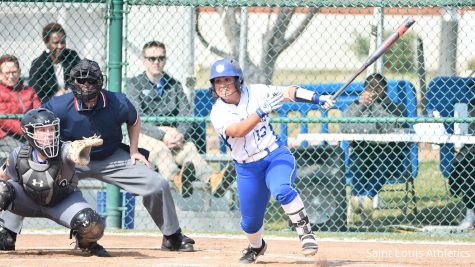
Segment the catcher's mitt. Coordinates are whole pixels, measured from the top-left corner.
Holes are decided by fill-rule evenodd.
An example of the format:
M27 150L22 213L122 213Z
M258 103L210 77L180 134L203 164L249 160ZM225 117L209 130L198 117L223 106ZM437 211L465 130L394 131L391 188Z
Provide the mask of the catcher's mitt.
M69 144L68 154L68 158L78 165L85 166L89 164L90 160L90 151L93 146L99 146L103 144L103 139L97 136L91 136L93 137L85 138L82 140L78 140L74 141Z

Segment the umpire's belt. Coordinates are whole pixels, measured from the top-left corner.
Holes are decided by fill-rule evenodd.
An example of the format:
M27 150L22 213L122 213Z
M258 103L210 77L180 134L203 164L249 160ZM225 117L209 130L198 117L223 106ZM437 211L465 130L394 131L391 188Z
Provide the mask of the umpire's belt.
M239 163L249 163L254 162L260 160L264 158L268 155L273 151L277 149L280 146L276 143L274 143L274 144L264 150L261 151L254 154L245 160L241 161L236 161Z

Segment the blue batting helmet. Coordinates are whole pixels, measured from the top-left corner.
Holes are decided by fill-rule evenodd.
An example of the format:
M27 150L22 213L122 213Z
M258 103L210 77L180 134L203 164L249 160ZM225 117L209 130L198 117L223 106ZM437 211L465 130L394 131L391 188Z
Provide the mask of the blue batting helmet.
M236 89L241 90L241 86L244 81L243 73L237 60L230 58L224 58L217 61L212 65L211 70L210 78L212 94L215 96L214 79L220 77L236 77Z

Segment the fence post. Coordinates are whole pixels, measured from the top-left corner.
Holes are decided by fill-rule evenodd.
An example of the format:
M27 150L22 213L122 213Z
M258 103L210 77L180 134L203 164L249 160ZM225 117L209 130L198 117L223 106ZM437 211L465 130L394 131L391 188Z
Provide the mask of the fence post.
M122 36L123 12L124 2L121 0L112 0L111 2L110 15L108 19L110 20L109 33L109 62L108 66L109 78L109 91L121 91L122 51ZM121 223L119 207L120 203L120 189L116 186L108 184L107 187L107 220L106 218L107 227L112 228L121 228Z
M438 76L457 76L457 44L458 36L459 20L459 16L456 9L451 8L446 8L445 12L442 15L440 41L439 63Z

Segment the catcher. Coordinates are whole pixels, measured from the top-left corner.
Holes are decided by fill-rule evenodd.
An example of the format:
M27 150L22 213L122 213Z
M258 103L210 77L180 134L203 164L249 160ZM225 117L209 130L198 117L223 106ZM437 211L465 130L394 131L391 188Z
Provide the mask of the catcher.
M8 180L0 180L0 210L9 210L17 215L29 217L41 217L48 218L66 227L71 229L70 238L75 237L76 241L76 246L89 255L95 255L101 257L110 257L110 255L97 241L103 236L104 224L98 213L86 202L77 186L78 180L75 170L75 165L87 165L89 161L89 153L92 146L102 145L102 139L96 137L72 142L60 142L59 126L60 120L55 114L45 108L39 108L28 111L21 121L21 126L28 143L16 148L10 155L5 168L5 174ZM2 242L7 250L15 250L16 233L7 229L1 233L3 240L12 242Z

